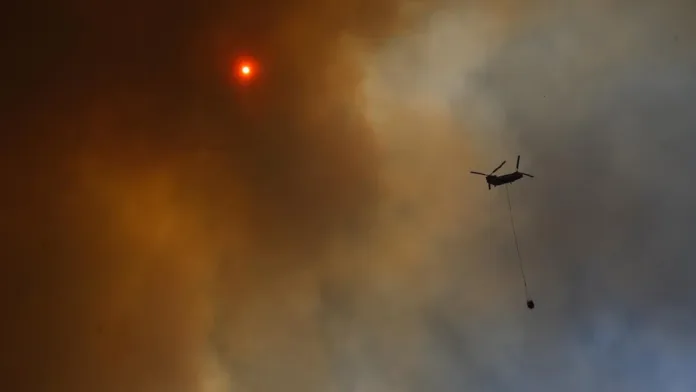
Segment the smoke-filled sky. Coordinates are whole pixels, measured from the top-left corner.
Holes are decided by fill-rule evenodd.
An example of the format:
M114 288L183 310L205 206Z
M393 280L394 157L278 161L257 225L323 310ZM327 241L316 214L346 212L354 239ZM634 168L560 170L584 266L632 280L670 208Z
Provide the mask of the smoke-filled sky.
M693 178L696 119L696 8L688 1L493 1L319 0L312 2L131 1L31 0L3 11L1 171L2 241L0 352L0 391L180 391L185 392L338 391L534 391L693 391L696 387L696 297L692 245L696 228L696 182ZM488 191L483 178L467 174L469 170L490 171L504 159L509 171L521 153L521 170L534 174L510 187L517 233L535 310L527 310L503 187ZM253 82L242 86L231 77L231 64L241 56L253 56L260 66Z

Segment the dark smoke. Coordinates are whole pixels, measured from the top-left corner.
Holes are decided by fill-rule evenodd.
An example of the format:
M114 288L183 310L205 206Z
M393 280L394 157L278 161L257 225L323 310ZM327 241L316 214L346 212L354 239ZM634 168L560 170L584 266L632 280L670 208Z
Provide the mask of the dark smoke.
M2 307L0 388L9 391L356 391L421 391L692 390L696 383L688 368L693 352L690 232L694 231L694 186L690 176L696 61L693 7L687 1L493 2L287 2L237 3L180 1L161 3L67 1L61 4L36 0L15 5L5 13L2 155ZM502 189L488 192L481 178L467 175L468 170L489 170L505 158L510 169L519 152L523 170L538 175L511 186L520 244L537 309L526 310ZM258 78L248 87L231 81L229 62L242 55L253 55L262 66Z

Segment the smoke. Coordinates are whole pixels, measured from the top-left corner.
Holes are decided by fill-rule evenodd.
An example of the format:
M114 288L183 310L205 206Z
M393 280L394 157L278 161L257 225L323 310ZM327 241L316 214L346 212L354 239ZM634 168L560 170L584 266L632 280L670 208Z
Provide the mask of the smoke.
M496 299L470 286L450 290L450 296L430 304L434 309L419 320L427 323L430 342L406 381L411 389L542 390L684 389L693 384L682 364L694 344L684 329L694 321L685 314L694 299L685 277L692 273L685 241L690 231L692 187L690 179L669 175L678 167L689 170L685 147L692 144L687 131L695 122L687 106L694 92L694 54L687 44L694 35L687 23L694 11L677 1L663 6L644 3L626 6L617 2L570 3L540 4L515 18L462 4L434 14L423 35L395 43L378 66L399 99L417 101L416 108L440 107L461 136L477 142L477 159L493 169L503 158L514 164L515 153L522 154L522 169L538 176L511 187L521 244L532 291L541 308L525 316L520 285L513 280L515 257L503 193L493 191L493 203L500 210L493 214L496 264L486 263L488 269L501 268L505 259L508 271L487 279L485 273L476 270L474 279L496 288ZM460 264L484 263L485 258L475 258L470 246L460 248ZM475 205L487 215L486 204L471 192L461 202ZM461 171L487 168L464 157ZM462 307L463 298L473 299L487 310ZM414 70L402 65L415 54ZM482 216L475 222L483 232L487 224ZM487 243L485 238L477 248L482 256ZM453 287L457 280L442 280L443 285Z
M106 3L25 4L7 13L11 37L2 70L9 80L2 101L7 109L2 137L3 276L2 383L6 390L354 391L485 390L685 390L695 385L686 368L693 355L689 252L694 189L689 178L690 129L696 122L688 105L695 91L692 6L680 0L663 3L603 1L583 2L357 2L229 4L220 2ZM521 169L534 175L510 187L522 254L538 309L526 310L502 189L488 192L482 179L466 172L491 170L505 158L508 170L521 153ZM231 82L229 64L240 55L253 55L261 66L257 80L245 87Z

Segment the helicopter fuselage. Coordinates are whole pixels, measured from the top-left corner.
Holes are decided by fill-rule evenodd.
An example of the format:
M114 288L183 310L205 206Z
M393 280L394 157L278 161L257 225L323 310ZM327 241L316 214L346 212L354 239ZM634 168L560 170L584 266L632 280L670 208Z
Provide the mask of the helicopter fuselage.
M515 172L510 173L501 175L494 175L506 162L505 160L489 174L477 171L472 171L469 173L477 175L485 176L487 182L488 188L495 187L512 183L520 179L524 176L529 176L527 177L533 178L534 176L530 174L521 172L519 170L520 156L518 155L517 159L516 168Z
M498 176L492 175L486 176L486 180L488 184L494 187L511 183L517 181L523 177L522 173L516 171L516 172L506 174Z

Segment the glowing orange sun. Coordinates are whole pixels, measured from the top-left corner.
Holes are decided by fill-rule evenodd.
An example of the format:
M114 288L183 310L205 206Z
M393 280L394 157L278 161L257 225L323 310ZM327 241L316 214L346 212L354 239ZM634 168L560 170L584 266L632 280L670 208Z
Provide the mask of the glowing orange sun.
M246 85L250 84L261 75L261 68L258 61L254 58L250 56L236 56L231 58L229 63L228 74L232 82L236 84Z

